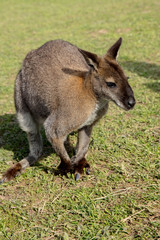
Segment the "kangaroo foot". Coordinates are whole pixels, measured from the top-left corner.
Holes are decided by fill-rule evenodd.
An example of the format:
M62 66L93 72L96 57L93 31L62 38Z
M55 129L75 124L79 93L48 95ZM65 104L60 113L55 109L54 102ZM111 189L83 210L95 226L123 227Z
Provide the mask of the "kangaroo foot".
M19 163L17 163L15 164L6 171L3 175L1 181L0 179L0 184L1 184L3 183L11 180L17 176L22 172L22 165Z
M74 163L73 161L73 165L75 180L77 181L79 180L81 175L83 174L84 170L85 167L85 171L87 175L90 173L90 166L88 162L87 162L85 158L84 158L82 159L77 163Z

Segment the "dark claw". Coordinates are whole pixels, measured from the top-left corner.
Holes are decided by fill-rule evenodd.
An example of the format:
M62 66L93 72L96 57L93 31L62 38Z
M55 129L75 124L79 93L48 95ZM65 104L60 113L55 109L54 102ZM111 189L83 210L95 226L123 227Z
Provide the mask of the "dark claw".
M78 181L80 179L80 175L81 174L77 173L75 175L75 181Z
M3 184L5 182L5 178L4 178L0 180L0 184Z
M90 173L90 169L88 168L86 168L86 174L89 175Z

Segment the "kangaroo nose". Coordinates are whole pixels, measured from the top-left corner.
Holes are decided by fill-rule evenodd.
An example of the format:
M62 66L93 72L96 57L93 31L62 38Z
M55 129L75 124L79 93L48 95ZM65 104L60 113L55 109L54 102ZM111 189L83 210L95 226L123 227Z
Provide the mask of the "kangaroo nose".
M129 97L128 102L127 101L128 108L133 108L136 102L134 98L135 97Z

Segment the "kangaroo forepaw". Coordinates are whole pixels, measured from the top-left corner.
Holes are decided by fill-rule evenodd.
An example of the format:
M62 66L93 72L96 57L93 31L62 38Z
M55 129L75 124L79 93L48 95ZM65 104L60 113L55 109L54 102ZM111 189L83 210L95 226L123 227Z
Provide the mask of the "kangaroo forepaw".
M15 164L4 173L1 180L0 179L0 184L1 184L3 183L11 180L17 176L22 172L22 167L20 163L17 163Z
M78 163L74 163L73 161L73 165L75 180L77 181L79 180L81 175L83 174L85 168L85 171L88 176L90 172L90 166L88 162L87 162L85 158L81 159Z

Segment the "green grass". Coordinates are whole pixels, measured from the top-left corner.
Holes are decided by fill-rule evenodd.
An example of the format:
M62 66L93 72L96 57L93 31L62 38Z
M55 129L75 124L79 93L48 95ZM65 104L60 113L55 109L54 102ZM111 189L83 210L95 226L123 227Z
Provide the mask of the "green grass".
M107 115L98 123L94 129L87 158L92 167L91 175L83 177L79 182L75 182L70 174L67 179L54 175L54 171L59 163L59 158L53 151L44 134L44 154L42 160L13 181L0 186L0 240L6 239L10 240L61 239L67 240L74 239L102 240L109 239L160 239L160 233L160 105L160 16L159 12L160 6L159 0L135 0L131 1L123 0L103 0L99 1L93 0L80 0L74 1L52 0L0 0L0 7L0 144L0 165L2 174L13 162L21 160L28 152L28 145L25 133L21 131L15 119L15 110L13 101L14 79L27 52L38 47L48 40L60 38L71 42L84 49L103 55L108 48L121 36L124 40L120 52L119 61L126 73L130 78L130 83L134 90L137 103L133 111L125 112L112 103ZM71 140L74 144L77 136L71 136Z

